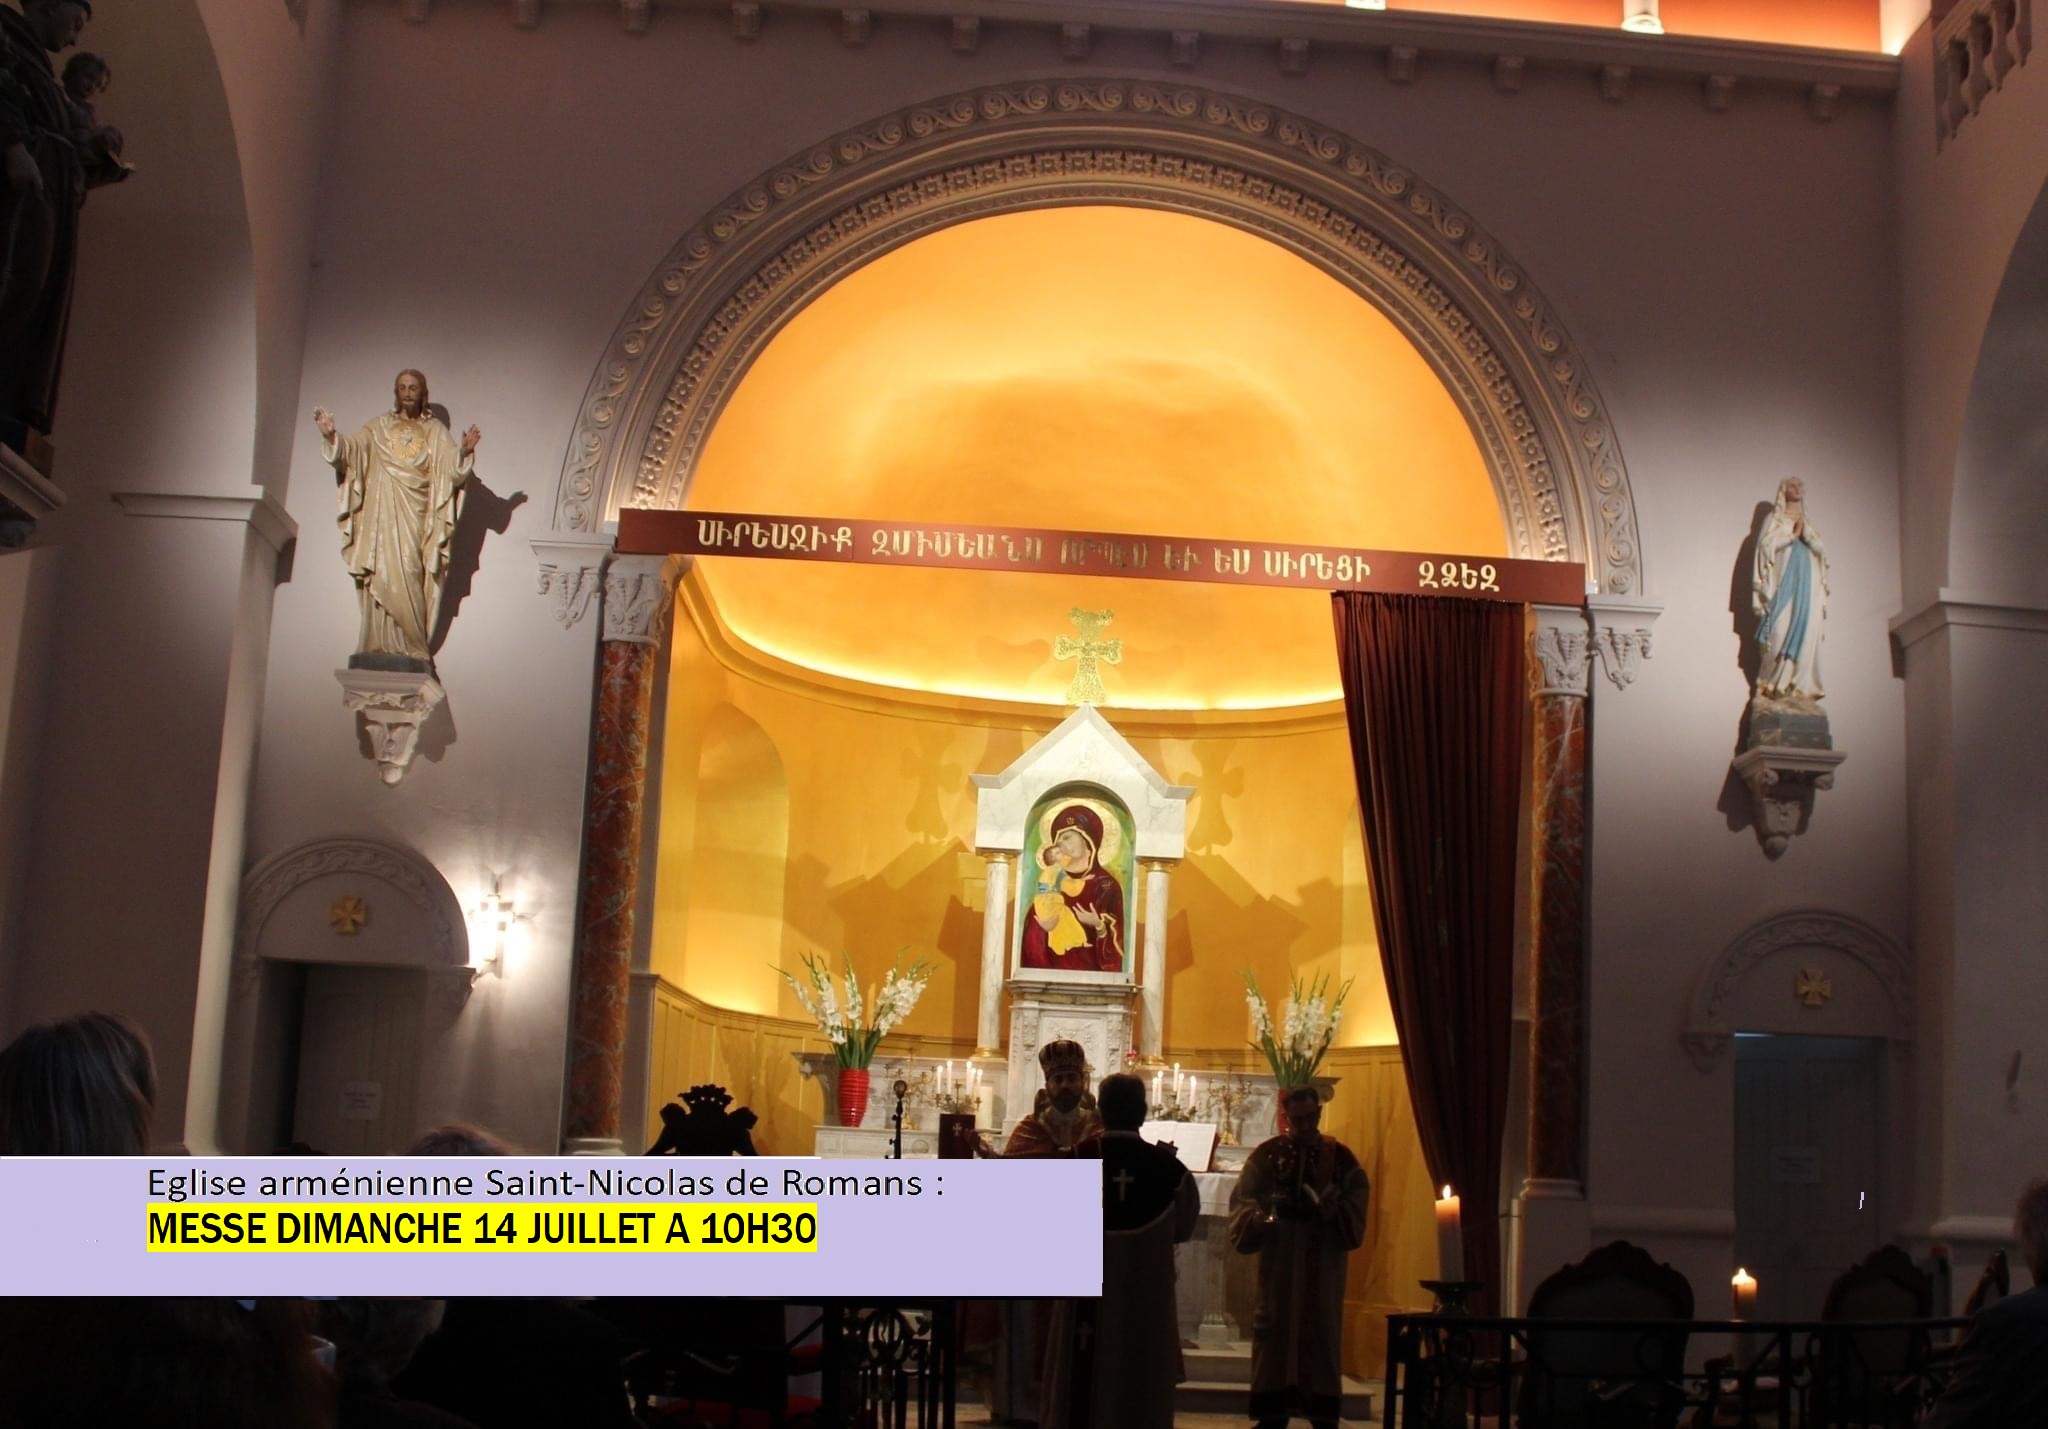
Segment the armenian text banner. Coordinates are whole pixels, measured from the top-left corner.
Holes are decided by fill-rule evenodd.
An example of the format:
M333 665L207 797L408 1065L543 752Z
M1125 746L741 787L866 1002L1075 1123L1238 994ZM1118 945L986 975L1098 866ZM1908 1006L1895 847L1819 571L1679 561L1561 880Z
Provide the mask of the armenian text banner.
M669 554L1076 575L1466 597L1576 607L1585 599L1584 568L1580 563L1197 538L1001 527L629 508L620 512L616 547L621 554Z

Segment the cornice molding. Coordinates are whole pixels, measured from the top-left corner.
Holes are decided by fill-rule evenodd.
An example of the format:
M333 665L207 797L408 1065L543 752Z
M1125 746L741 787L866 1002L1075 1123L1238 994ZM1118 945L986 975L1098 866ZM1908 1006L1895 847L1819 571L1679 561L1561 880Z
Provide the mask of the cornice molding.
M1602 591L1626 597L1643 591L1637 516L1614 429L1586 360L1525 271L1466 212L1397 163L1342 134L1260 102L1174 83L1093 78L1013 83L966 91L899 111L816 145L724 201L681 239L636 298L595 370L566 453L554 516L557 532L594 534L619 505L682 509L697 456L732 389L788 317L853 269L921 236L977 217L1065 203L1127 203L1220 221L1283 244L1381 310L1417 347L1474 427L1495 484L1512 553L1520 558L1583 561Z
M280 553L297 535L297 524L280 502L266 490L254 496L225 496L200 494L129 491L111 493L111 498L129 516L158 518L230 521L245 523L276 552Z
M1951 626L2005 630L2037 634L2048 633L2048 607L2005 601L1985 593L1962 592L1944 586L1935 597L1907 613L1894 617L1888 625L1896 673L1903 673L1902 664L1905 653L1920 642Z
M1413 68L1423 57L1446 57L1519 72L1528 66L1581 70L1597 83L1587 94L1615 99L1610 71L1635 79L1657 76L1704 82L1711 78L1821 93L1829 104L1842 97L1887 98L1897 91L1901 67L1896 56L1680 35L1644 36L1619 29L1400 11L1364 11L1305 0L948 0L879 0L851 13L924 21L956 51L971 52L985 21L1040 29L1063 53L1074 50L1077 35L1116 31L1158 35L1174 65L1199 65L1202 39L1273 42L1276 66L1324 49L1386 51L1392 68ZM763 11L819 17L844 33L847 0L741 0L733 6L735 40L755 40ZM643 34L662 14L689 8L678 0L550 0L549 9L574 5L613 8L620 16L622 33ZM536 0L515 0L509 19L520 28L535 28L542 13ZM399 0L406 18L424 22L432 14L425 0ZM355 0L360 4L389 4L392 0ZM464 0L443 0L442 8L454 8Z

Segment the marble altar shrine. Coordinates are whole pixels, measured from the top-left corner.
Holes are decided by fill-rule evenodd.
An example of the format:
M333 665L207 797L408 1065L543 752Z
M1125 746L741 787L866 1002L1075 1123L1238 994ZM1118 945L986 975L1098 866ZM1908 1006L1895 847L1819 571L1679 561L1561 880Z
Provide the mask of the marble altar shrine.
M1209 1165L1194 1168L1203 1214L1196 1236L1176 1250L1182 1337L1206 1350L1240 1351L1250 1335L1255 1263L1229 1253L1226 1235L1229 1198L1249 1149L1275 1132L1279 1109L1276 1081L1270 1073L1168 1065L1162 1055L1166 999L1165 948L1172 868L1185 854L1189 786L1174 785L1153 769L1093 706L1084 704L1003 772L971 776L977 789L976 845L987 866L976 1048L970 1059L879 1054L870 1067L873 1091L860 1126L817 1126L813 1152L825 1158L887 1157L894 1139L895 1082L906 1083L901 1151L905 1159L936 1158L941 1078L962 1086L971 1069L979 1074L979 1127L999 1150L1043 1083L1036 1055L1045 1042L1069 1038L1088 1050L1091 1086L1119 1068L1137 1072L1155 1089L1152 1112L1172 1119L1148 1125L1147 1137L1161 1140L1175 1122L1211 1122L1219 1134ZM1043 835L1076 802L1097 811L1103 832L1091 853L1122 885L1129 921L1120 932L1121 967L1115 971L1026 966L1024 920L1036 913L1038 870L1052 841ZM796 1053L803 1075L820 1083L824 1108L836 1106L838 1066L832 1052ZM1335 1079L1318 1082L1328 1097Z

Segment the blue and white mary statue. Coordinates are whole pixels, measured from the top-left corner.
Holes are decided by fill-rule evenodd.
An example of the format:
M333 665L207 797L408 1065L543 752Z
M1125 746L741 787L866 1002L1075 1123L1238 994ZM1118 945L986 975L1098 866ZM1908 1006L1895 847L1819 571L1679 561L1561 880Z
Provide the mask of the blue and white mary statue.
M1826 557L1821 541L1805 513L1803 481L1792 477L1779 483L1773 509L1756 540L1752 584L1752 603L1760 622L1755 633L1760 655L1756 691L1761 698L1814 706L1823 697L1819 658L1829 588Z

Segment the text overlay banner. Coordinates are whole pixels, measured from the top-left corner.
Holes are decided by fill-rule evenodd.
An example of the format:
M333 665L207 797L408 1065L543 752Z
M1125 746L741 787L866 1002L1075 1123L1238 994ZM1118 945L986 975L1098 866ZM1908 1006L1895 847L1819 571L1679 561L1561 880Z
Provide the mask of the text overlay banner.
M1061 1230L1092 1220L1101 1202L1100 1161L822 1161L810 1158L0 1158L0 1294L480 1295L1085 1296L1101 1293L1101 1237L1084 1234L1018 1237L1019 1229L1043 1224L1046 1206L1064 1207Z

